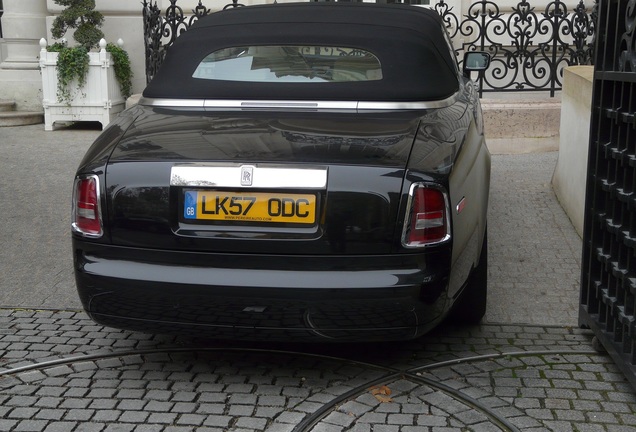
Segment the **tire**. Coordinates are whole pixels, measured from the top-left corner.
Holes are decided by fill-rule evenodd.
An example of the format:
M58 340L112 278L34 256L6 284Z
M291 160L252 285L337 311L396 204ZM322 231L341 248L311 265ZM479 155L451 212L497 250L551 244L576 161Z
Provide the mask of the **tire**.
M463 324L478 324L486 313L487 299L488 263L487 228L484 234L484 238L478 264L472 271L469 277L467 285L456 302L451 312L451 320L456 323Z

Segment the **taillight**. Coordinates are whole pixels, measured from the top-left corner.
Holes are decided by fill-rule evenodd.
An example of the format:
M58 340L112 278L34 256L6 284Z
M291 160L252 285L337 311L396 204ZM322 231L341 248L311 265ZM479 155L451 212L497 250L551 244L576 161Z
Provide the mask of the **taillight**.
M101 216L99 186L99 181L97 176L88 176L86 177L76 178L74 186L73 197L73 218L72 227L74 231L88 237L99 237L103 234Z
M413 248L427 246L446 241L450 238L450 226L448 205L448 201L445 194L441 189L425 184L413 184L410 191L409 203L403 231L402 243L404 247Z

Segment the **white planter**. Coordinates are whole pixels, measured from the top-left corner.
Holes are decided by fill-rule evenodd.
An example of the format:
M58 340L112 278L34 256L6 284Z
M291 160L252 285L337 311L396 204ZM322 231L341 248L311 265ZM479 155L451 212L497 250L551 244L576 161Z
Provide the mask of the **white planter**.
M103 38L100 42L100 52L89 52L89 70L85 85L81 88L71 86L71 102L60 101L57 96L57 52L50 52L46 51L47 43L46 39L40 39L40 65L42 80L43 104L45 119L45 130L53 130L54 123L61 122L96 121L102 123L102 128L106 127L117 114L125 109L125 101L115 76L112 55L105 50L106 42Z

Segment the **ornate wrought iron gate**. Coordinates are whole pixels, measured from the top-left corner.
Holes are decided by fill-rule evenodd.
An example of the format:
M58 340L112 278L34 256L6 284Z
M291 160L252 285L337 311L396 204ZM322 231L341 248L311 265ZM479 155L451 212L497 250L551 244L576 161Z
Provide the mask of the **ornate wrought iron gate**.
M464 52L474 50L488 50L493 58L492 66L480 78L480 89L484 92L549 91L552 97L562 86L562 71L565 66L591 64L594 30L594 18L582 0L570 11L562 0L551 0L544 9L538 10L526 0L521 0L510 10L502 10L494 0L478 0L472 3L465 15L449 6L444 0L375 0L382 3L396 3L425 4L434 9L440 14L455 45L457 57L461 61ZM187 30L195 21L211 12L201 0L191 14L177 5L178 0L171 0L163 16L155 1L143 0L143 7L147 82L154 76L167 51L178 35ZM238 0L233 0L224 9L241 6Z
M590 134L586 204L579 323L590 327L636 389L636 0L600 0L598 10L598 38L596 48L593 106Z

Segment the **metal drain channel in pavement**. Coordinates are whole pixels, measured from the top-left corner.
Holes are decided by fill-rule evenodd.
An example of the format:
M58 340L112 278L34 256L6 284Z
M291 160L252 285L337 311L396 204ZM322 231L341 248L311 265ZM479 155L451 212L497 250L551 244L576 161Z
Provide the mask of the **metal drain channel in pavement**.
M384 371L385 375L366 382L335 398L302 420L292 431L297 432L309 431L339 405L364 393L373 385L386 385L400 378L428 386L441 392L467 406L485 415L491 422L504 431L519 432L520 430L505 418L475 399L455 389L426 377L422 376L422 372L443 367L508 357L519 357L553 355L571 355L573 351L544 350L540 351L526 351L492 354L468 357L439 362L404 370L343 358L317 354L290 351L241 348L166 348L142 350L131 350L115 351L110 353L92 354L56 359L8 369L0 371L0 377L36 370L42 370L57 366L74 364L74 363L112 358L122 358L132 356L144 356L154 354L197 353L221 352L270 354L279 355L301 356L318 359L347 363L366 368ZM575 351L579 355L596 355L597 351Z

